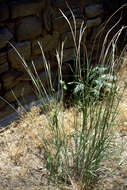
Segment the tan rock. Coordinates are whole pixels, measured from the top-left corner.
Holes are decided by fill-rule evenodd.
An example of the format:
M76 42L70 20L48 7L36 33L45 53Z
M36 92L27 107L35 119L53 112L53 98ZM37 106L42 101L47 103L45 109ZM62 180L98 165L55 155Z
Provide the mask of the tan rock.
M0 110L4 108L6 105L5 101L0 98Z
M32 41L32 56L34 56L42 54L41 49L38 43L38 41L41 45L43 41L43 38L41 37L38 38ZM44 48L43 49L44 51Z
M121 121L127 122L127 104L123 103L121 103L119 107L120 111L120 115Z
M32 74L33 73L37 72L37 73L43 70L44 70L45 66L44 65L44 61L42 57L43 56L39 56L34 58L29 62L28 61L27 65L30 70ZM26 70L20 80L21 81L31 81L30 75L29 75L27 71Z
M31 79L28 73L26 72L28 71L24 72L24 74L20 77L19 81L21 82L19 83L23 83L27 81L31 81Z
M39 17L35 16L29 16L27 17L26 17L17 23L16 32L16 36L18 41L30 40L34 39L42 34L42 26L41 19Z
M58 18L53 19L53 29L58 32L61 33L63 33L65 31L70 31L70 29L66 20L62 17L58 17Z
M30 70L34 72L33 64L34 64L34 68L35 66L37 72L41 72L46 70L47 73L46 66L47 63L48 65L48 67L49 65L51 70L57 67L58 67L58 62L57 64L56 56L55 58L51 57L51 59L48 59L46 56L46 64L45 62L42 56L43 55L39 56L33 59L32 62L29 63L29 68L32 69Z
M32 55L36 55L41 54L41 50L38 43L39 42L42 46L44 52L48 51L52 51L53 49L55 52L58 47L59 41L59 33L57 32L55 32L51 35L47 35L43 38L38 38L38 39L33 41L32 44Z
M0 65L5 63L6 61L7 63L7 52L3 52L5 53L1 53L0 56Z
M61 17L54 18L53 22L53 26L54 30L60 33L66 32L70 32L71 30L69 25L64 17L60 16ZM83 19L79 18L77 18L76 21L76 28L79 29L80 28L83 21ZM70 22L73 30L75 29L74 23L73 22L71 18Z
M23 62L21 58L22 57L26 60L24 61L29 61L31 56L31 51L30 42L28 41L24 41L26 42L17 43L14 45L16 49L16 50L14 49L9 50L8 55L8 60L11 64L12 68L20 70L24 70ZM21 56L21 57L17 54L19 53ZM17 49L18 53L16 52Z
M45 66L44 65L44 61L42 56L39 56L37 57L32 60L33 64L33 65L32 66L32 63L29 64L31 70L34 71L34 70L33 66L34 65L36 69L36 71L44 70Z
M21 72L13 71L9 71L7 72L3 74L2 74L1 78L4 85L4 88L7 89L11 89L12 88L19 83L20 77L21 79L22 73Z
M5 53L1 53L0 56L0 74L6 72L7 71L9 67L8 66L7 55L6 51Z
M9 62L5 62L5 63L0 65L0 74L4 73L4 72L8 71L9 68L8 63Z
M43 8L44 10L45 4L45 0L41 1L43 0L30 1L32 0L25 0L21 1L18 2L14 1L11 4L10 2L11 14L12 19L19 17L22 17L32 15L38 15L42 10Z
M55 69L52 69L50 73L51 79L51 84L50 81L49 76L47 72L43 71L38 74L38 78L37 76L36 79L39 83L39 85L42 91L42 96L46 96L45 91L44 93L44 88L47 93L49 92L50 94L53 86L54 89L57 85L58 87L58 73L57 68L53 68ZM38 93L37 90L36 86L33 84L33 88L35 93L37 94Z
M12 90L6 92L4 97L7 101L11 102L16 101L16 97L18 100L19 97L23 97L22 98L31 93L32 93L32 89L29 83L25 82L27 83L21 83L16 86L13 88L12 89Z
M68 48L72 48L76 46L75 45L73 37L71 32L66 32L62 34L61 37L61 43L64 42L64 49ZM79 38L80 32L79 28L76 32L76 44L78 48L79 42ZM81 46L82 41L84 43L85 42L86 32L85 30L83 37L82 35L82 40L80 44Z
M43 16L44 28L45 26L46 31L50 32L52 29L52 18L53 10L50 5L46 5L49 7L44 11Z
M71 49L65 49L63 55L64 55L63 58L63 63L66 62L70 61L71 60L75 57L75 49L73 48L69 48Z

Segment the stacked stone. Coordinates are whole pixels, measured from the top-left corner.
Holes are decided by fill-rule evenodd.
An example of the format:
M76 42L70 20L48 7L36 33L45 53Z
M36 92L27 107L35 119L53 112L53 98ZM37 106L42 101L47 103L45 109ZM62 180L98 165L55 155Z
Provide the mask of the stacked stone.
M32 69L32 60L38 72L41 77L42 82L46 84L45 69L44 62L42 57L42 53L40 48L38 42L42 45L43 50L50 64L53 75L53 79L56 72L57 64L55 53L56 55L56 50L60 45L63 40L65 40L64 54L63 61L64 65L63 68L64 78L68 77L67 74L69 70L68 63L74 56L74 45L72 37L69 26L65 19L60 12L59 9L61 9L71 21L71 14L64 0L53 0L55 1L47 0L17 0L13 1L9 1L5 3L0 3L0 96L8 102L15 107L16 106L16 98L20 100L24 97L34 92L34 88L27 74L22 62L25 60L28 66ZM85 35L84 40L91 37L89 31L98 28L102 22L103 16L103 8L101 4L94 4L89 0L85 1L81 0L78 1L74 0L68 2L75 16L77 25L77 34L79 34L79 29L82 21L85 21L88 33ZM0 118L6 116L10 111L14 111L7 104L7 103L0 99ZM23 61L18 54L18 53L23 57ZM93 2L98 2L98 0L94 0ZM14 97L13 92L15 95Z

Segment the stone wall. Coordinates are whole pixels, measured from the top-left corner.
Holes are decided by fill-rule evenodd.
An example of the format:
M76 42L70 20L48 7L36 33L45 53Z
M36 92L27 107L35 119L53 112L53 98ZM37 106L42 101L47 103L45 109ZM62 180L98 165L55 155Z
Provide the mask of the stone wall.
M11 1L0 3L0 96L10 103L12 106L17 107L16 98L20 101L22 101L24 97L28 97L30 94L34 93L34 87L31 82L23 66L22 61L12 46L13 45L23 57L28 65L32 70L32 60L39 74L43 83L47 88L44 63L41 54L41 50L38 44L38 40L41 43L47 59L50 63L51 68L54 82L56 85L57 78L56 73L57 67L57 63L55 55L56 50L60 45L62 41L66 38L63 63L63 77L66 79L69 68L68 63L72 58L74 54L73 43L70 30L67 23L60 13L59 8L71 19L71 14L64 0L19 0ZM104 17L104 13L103 6L98 0L68 0L69 5L71 8L76 18L77 26L77 34L79 31L79 27L83 20L85 21L87 28L84 40L90 47L90 40L96 32L100 26L103 21ZM3 117L14 110L10 107L7 103L0 99L0 118ZM14 97L13 92L15 95Z

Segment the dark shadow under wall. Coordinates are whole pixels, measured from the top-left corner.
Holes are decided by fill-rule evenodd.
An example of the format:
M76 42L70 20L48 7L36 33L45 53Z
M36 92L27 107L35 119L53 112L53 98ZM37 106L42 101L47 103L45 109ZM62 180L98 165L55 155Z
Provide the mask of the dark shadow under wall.
M103 0L103 3L105 11L106 12L111 14L123 5L123 4L127 3L127 1L125 0Z
M115 13L111 20L110 21L107 25L106 28L113 28L111 27L115 25L114 24L118 22L118 20L120 20L119 24L116 26L112 32L112 36L113 35L117 32L116 31L120 30L120 28L127 25L126 19L127 17L127 0L103 0L103 5L105 14L105 18L107 18L107 19L114 13ZM121 34L119 38L119 41L117 45L118 45L119 55L125 45L127 44L127 30L125 29L124 29Z

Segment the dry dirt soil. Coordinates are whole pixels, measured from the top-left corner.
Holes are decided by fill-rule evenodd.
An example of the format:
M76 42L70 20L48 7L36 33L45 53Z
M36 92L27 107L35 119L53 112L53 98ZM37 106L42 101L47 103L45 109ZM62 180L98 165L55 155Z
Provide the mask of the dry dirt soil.
M43 135L45 135L44 127L47 123L44 115L40 113L39 108L33 107L30 113L26 115L22 114L22 119L16 121L9 125L7 129L0 132L0 190L41 190L45 189L46 190L59 189L64 190L68 189L81 190L81 188L77 186L75 189L71 186L58 187L50 182L47 177L48 173L43 164L42 154L41 150L42 142L41 140ZM110 162L108 161L104 163L106 167L103 171L103 175L100 181L96 185L93 189L100 190L127 190L127 60L120 71L119 76L119 84L118 84L121 89L125 86L125 89L120 103L118 119L119 125L117 125L114 131L115 135L115 142L119 151L114 154ZM65 115L67 115L67 122L70 122L70 129L71 127L71 118L74 111L70 109L65 111Z

